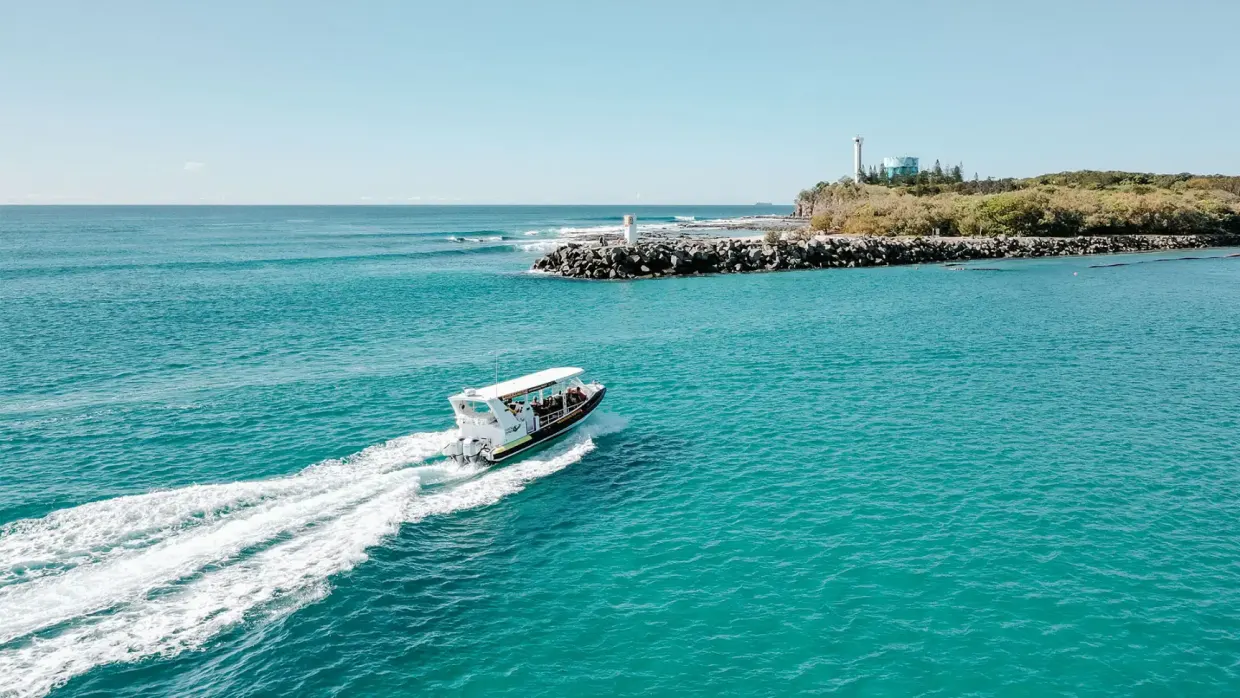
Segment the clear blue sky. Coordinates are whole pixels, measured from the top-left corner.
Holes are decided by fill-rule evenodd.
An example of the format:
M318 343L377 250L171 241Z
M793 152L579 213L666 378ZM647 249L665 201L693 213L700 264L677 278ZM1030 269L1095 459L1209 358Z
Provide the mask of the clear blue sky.
M0 0L0 203L715 203L790 202L801 188L850 172L852 135L865 135L867 160L900 153L963 162L968 175L1018 176L1080 168L1240 173L1240 40L1240 1L1214 1L868 2L644 2L231 2L47 2Z

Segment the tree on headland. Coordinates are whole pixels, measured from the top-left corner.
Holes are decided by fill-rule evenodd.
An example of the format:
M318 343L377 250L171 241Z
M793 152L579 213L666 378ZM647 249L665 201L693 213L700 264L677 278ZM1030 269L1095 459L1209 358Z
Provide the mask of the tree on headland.
M931 195L958 188L956 186L964 183L962 163L946 169L942 166L941 160L936 159L931 169L912 174L891 174L885 167L872 165L863 168L859 178L862 184L875 185L905 189L917 195Z

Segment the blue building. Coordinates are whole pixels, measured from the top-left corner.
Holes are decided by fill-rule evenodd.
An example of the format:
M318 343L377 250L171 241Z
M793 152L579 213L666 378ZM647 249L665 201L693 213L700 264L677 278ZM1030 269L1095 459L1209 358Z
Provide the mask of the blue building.
M903 156L905 157L887 157L883 159L883 167L888 178L892 178L898 176L910 176L917 175L919 171L919 159L915 157Z

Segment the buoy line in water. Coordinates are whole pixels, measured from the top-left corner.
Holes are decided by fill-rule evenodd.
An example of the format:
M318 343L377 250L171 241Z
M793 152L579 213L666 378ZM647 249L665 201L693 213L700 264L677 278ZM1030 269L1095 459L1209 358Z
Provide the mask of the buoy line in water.
M96 666L176 654L201 647L217 635L246 621L278 617L329 594L329 578L367 560L367 551L408 523L492 504L574 463L595 449L594 437L624 428L624 420L604 413L559 445L514 464L489 470L431 460L455 435L455 431L413 434L370 447L346 459L321 462L290 476L234 483L191 486L99 501L0 526L0 696L39 696ZM431 483L444 485L426 494L420 490Z

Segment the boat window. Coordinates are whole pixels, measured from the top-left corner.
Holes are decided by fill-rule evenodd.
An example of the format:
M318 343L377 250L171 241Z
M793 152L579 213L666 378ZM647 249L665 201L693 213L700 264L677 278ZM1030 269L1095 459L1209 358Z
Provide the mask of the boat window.
M463 401L461 404L461 411L465 413L480 414L488 414L491 412L490 408L486 402L478 401Z

